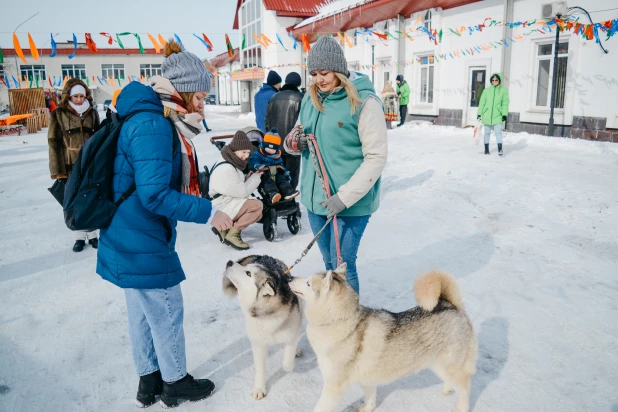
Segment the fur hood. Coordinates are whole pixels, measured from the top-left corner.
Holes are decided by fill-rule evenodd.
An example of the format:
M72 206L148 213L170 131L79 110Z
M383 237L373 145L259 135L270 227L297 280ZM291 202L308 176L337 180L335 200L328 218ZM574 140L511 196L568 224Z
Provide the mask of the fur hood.
M81 85L85 88L86 92L86 98L89 102L91 107L94 107L91 92L88 86L81 80L76 78L72 78L67 81L63 89L62 94L62 98L60 106L67 108L69 107L69 94L72 87L76 85Z

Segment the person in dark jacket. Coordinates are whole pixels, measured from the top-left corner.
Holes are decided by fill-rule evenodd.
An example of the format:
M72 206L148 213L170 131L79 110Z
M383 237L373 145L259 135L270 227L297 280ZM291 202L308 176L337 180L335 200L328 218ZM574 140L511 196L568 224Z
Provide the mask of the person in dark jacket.
M78 79L69 79L64 86L61 103L50 115L50 119L48 131L49 163L50 174L52 179L66 181L71 173L81 149L86 142L100 127L99 114L94 106L90 90L84 82ZM97 230L91 232L75 231L76 240L73 246L73 252L82 252L87 242L94 248L98 247Z
M254 98L254 104L257 127L264 133L266 133L265 123L266 109L269 101L278 91L280 89L282 80L279 74L272 69L267 76L267 81L257 93Z
M155 396L161 395L161 401L168 407L178 406L178 398L196 401L209 397L215 386L209 379L195 379L187 372L183 323L184 309L180 283L186 278L175 248L177 220L205 224L212 218L212 225L222 230L231 228L231 219L221 212L214 209L210 201L200 196L197 178L194 174L197 169L197 160L191 138L200 133L204 95L208 94L211 84L202 61L196 56L182 49L178 43L170 39L165 48L165 58L162 64L162 75L151 78L152 88L133 81L125 87L117 101L118 114L122 118L132 115L124 124L120 133L114 165L113 191L115 202L131 185L136 184L136 189L117 210L109 227L101 230L96 272L104 279L124 289L127 305L129 332L136 371L140 377L137 395L138 406L145 407L155 404Z
M301 107L303 96L299 89L301 82L301 78L299 74L295 72L291 72L286 76L285 83L281 90L271 98L268 104L266 112L265 124L266 130L277 129L280 136L286 137L294 127L298 119ZM294 190L298 187L300 170L300 157L288 154L286 151L283 155L283 162L291 177L291 185Z

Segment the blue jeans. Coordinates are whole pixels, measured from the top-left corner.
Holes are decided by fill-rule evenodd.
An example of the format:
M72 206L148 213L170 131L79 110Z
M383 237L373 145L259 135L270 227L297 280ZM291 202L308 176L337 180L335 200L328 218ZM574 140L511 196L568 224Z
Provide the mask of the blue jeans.
M491 131L493 127L495 133L497 142L498 144L502 144L502 124L490 125L485 124L484 127L484 142L485 144L489 144L491 132Z
M186 367L185 344L183 321L184 310L183 305L183 299L180 284L176 286L164 289L124 289L127 303L129 332L135 367L138 375L143 376L160 369L164 382L174 382L184 377L187 373Z
M340 242L341 255L343 260L347 265L347 269L346 278L349 284L359 293L359 283L356 265L357 255L361 239L368 223L370 215L355 217L337 217ZM330 227L324 230L317 241L319 247L327 270L333 270L337 268L337 256L334 229L332 221ZM309 222L314 236L323 227L327 220L327 216L317 215L308 210Z

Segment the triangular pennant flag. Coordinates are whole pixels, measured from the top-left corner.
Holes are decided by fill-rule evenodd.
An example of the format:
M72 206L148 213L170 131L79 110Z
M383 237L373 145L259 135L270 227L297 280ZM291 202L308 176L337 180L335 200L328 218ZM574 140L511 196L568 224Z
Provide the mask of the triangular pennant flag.
M140 54L145 54L145 51L142 45L141 39L138 33L133 33L138 43L138 47L140 51Z
M342 46L344 45L345 41L343 37L340 32L337 32L337 35L338 37L341 42Z
M350 40L346 31L345 36L345 41L349 48L353 48L353 45Z
M261 36L264 43L265 44L268 46L269 45L274 43L272 42L263 32Z
M214 47L212 43L207 36L203 33L202 34L203 38L207 45L208 50L212 52L214 49Z
M174 32L174 36L176 40L181 46L184 51L185 48L179 36L175 33Z
M266 49L267 49L267 46L261 38L257 36L258 35L254 33L254 39L261 45Z
M311 48L308 38L306 34L302 34L301 36L304 52L309 52Z
M147 35L152 44L155 49L157 54L159 54L161 50L161 46L159 44L152 35L148 33Z
M293 33L289 32L289 36L293 39L294 43L293 47L294 49L295 51L297 47L297 42L295 38L292 34Z
M13 35L13 42L15 51L18 57L25 63L27 63L27 61L24 56L19 40L16 34L14 32Z
M163 36L159 33L158 36L159 42L164 49L165 47L167 42L166 41Z
M125 48L122 42L120 37L123 36L129 35L132 33L128 32L125 32L121 33L116 33L116 39L120 48L123 49Z
M200 37L195 34L192 35L197 38L208 50L209 51L211 51L211 49L207 42L201 37Z
M241 48L243 51L246 47L246 37L244 33L243 35Z
M51 46L52 50L50 56L51 57L55 57L57 52L57 48L56 43L53 37L53 34L50 33L51 41Z
M70 58L68 59L72 59L76 56L77 50L77 40L75 35L73 32L73 44L74 50L72 54L66 57Z
M113 39L111 35L111 34L104 32L100 32L100 36L101 35L108 38L109 39L107 41L109 45L112 45L113 43Z
M286 47L284 45L281 38L277 32L276 35L276 36L280 44L284 49L286 51L288 51Z
M1 47L0 50L0 63L1 65L4 61L4 58L3 53Z
M227 47L229 57L233 57L234 55L234 51L231 43L229 38L227 34L225 34L226 45Z
M39 56L38 49L35 44L33 39L30 33L28 33L28 38L31 56L37 61L39 60Z
M85 33L85 40L88 47L93 53L97 53L97 50L95 42L94 42L90 33Z

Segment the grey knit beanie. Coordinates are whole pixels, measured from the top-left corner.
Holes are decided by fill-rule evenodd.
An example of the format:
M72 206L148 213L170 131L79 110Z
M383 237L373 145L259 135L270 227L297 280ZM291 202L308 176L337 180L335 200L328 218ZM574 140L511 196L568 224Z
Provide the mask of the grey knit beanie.
M308 71L310 72L321 70L327 70L340 73L347 75L348 71L347 62L343 50L334 38L323 36L322 35L311 49L308 55L307 60Z
M162 62L162 76L170 81L174 87L179 92L210 92L211 86L211 80L204 64L197 56L185 50L180 52L171 54Z

